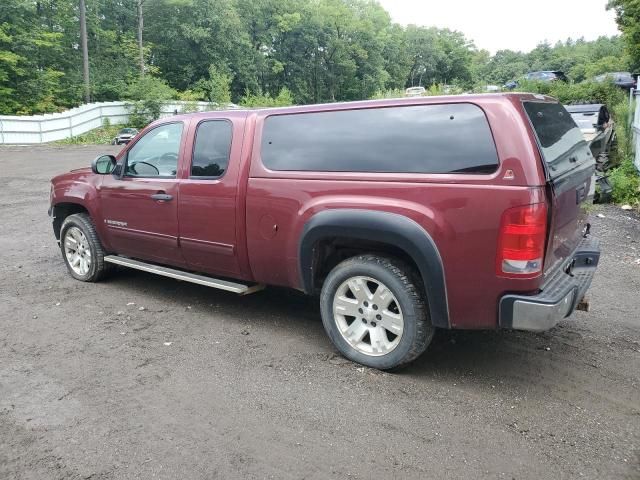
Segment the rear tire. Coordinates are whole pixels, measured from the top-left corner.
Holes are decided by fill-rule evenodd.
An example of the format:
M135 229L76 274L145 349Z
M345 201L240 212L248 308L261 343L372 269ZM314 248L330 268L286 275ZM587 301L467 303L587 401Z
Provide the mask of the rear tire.
M98 237L93 223L89 215L84 213L67 216L62 225L60 235L60 246L63 258L69 272L73 278L86 282L95 282L101 279L109 269L104 261L105 251Z
M415 359L425 351L435 332L428 317L425 301L411 268L398 260L372 255L362 255L343 261L330 272L323 285L320 302L323 325L334 346L347 358L353 361L376 369L387 370L407 364Z

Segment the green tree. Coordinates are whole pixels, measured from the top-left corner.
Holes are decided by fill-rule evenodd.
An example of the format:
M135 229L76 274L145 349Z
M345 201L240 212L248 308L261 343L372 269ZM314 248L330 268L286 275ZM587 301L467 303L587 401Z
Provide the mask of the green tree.
M640 2L637 0L609 0L607 8L615 10L618 25L623 34L626 48L631 60L632 67L636 69L640 68Z

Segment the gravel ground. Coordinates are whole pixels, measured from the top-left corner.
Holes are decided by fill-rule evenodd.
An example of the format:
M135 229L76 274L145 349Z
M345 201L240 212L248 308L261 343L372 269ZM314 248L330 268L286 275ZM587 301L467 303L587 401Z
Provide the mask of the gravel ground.
M67 274L47 217L49 180L56 173L87 165L96 153L115 152L115 147L4 147L0 153L0 479L205 479L266 478L282 479L375 478L545 478L640 479L640 217L612 206L595 209L592 229L603 241L603 258L591 291L592 312L579 312L547 334L511 332L439 332L427 354L398 374L383 373L354 365L338 356L324 335L316 299L291 291L272 289L244 297L124 269L98 285L76 282Z

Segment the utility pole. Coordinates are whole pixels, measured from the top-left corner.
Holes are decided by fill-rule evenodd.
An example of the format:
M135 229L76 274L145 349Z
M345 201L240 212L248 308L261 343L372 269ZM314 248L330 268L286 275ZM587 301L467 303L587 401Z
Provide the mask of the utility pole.
M89 65L87 35L86 16L86 9L85 0L79 0L80 20L80 28L81 44L83 63L83 69L84 91L85 103L90 103L90 90Z
M143 12L142 7L145 0L137 0L137 7L138 27L137 36L139 52L140 76L144 76L144 61L143 38Z

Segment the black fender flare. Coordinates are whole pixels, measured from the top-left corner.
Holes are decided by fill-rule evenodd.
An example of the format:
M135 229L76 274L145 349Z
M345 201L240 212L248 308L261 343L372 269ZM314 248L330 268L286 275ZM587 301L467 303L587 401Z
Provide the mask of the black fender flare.
M430 316L433 326L443 328L450 328L448 304L443 263L436 245L432 238L418 223L403 215L388 212L360 209L328 209L313 215L304 226L299 244L299 264L303 287L306 293L312 293L314 289L313 259L315 246L322 238L344 237L362 240L371 240L392 245L401 249L412 258L418 267L425 286Z

